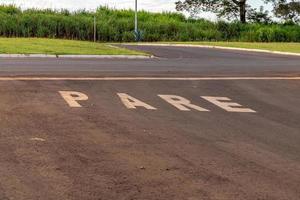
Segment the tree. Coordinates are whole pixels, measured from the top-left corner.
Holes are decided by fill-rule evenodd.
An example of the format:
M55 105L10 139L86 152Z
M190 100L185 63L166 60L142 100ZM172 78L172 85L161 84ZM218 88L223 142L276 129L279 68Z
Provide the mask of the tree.
M218 17L224 17L228 19L239 18L239 19L242 23L246 23L246 14L250 7L247 3L247 0L183 0L185 1L180 1L176 2L176 9L179 11L187 11L191 13L193 15L198 13L202 11L208 11L216 13Z
M299 1L291 0L292 1L284 0L267 0L267 2L272 2L273 4L273 12L275 16L284 20L287 21L299 22L300 20L300 3Z
M264 10L264 8L265 7L261 6L258 11L255 7L255 9L249 9L249 11L247 13L247 19L252 22L259 23L267 23L265 24L272 22L271 17L269 15L269 11Z

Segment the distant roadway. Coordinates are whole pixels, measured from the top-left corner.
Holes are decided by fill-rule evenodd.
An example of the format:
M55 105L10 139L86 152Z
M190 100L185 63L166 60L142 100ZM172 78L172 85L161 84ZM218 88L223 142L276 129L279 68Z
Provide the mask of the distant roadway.
M276 76L296 76L300 75L299 70L300 57L292 56L265 54L267 53L255 53L202 48L180 47L164 47L142 46L128 46L128 48L145 51L155 55L158 58L149 59L145 60L141 59L136 60L118 59L78 59L62 58L58 59L48 58L31 58L22 59L6 58L1 58L0 67L0 75L5 76L21 75L52 76L184 76Z
M59 200L216 200L300 200L300 57L202 48L182 47L127 46L131 49L147 51L157 57L150 59L90 59L0 58L0 200Z

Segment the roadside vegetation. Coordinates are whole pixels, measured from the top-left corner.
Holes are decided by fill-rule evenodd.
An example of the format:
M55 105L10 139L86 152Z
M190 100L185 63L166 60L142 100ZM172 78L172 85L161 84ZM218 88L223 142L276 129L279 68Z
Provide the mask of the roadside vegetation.
M85 41L66 40L58 39L31 38L12 38L14 39L6 38L0 38L0 54L38 54L61 55L80 55L84 54L85 55L142 55L143 53L138 52L112 46L100 43L96 43Z
M83 10L74 12L70 12L66 10L42 10L34 9L22 10L14 6L6 6L2 5L0 8L0 37L33 37L54 38L93 41L93 19L95 15L97 19L97 41L104 42L131 42L135 40L133 32L134 28L134 12L131 10L116 10L105 7L99 7L95 13ZM204 19L188 19L183 15L179 13L153 13L142 11L139 14L139 25L142 36L142 40L147 42L160 41L229 41L252 42L300 42L300 25L295 22L290 21L283 23L268 22L262 23L242 23L237 21L229 22L220 21L216 22L212 22Z

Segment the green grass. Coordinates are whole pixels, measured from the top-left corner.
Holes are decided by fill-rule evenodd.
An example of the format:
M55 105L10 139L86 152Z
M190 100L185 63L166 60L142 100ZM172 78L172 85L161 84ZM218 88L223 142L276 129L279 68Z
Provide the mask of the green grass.
M33 38L0 38L0 54L38 54L61 55L145 55L145 53L141 52L134 51L122 48L113 47L108 44L102 43L96 43L83 41L67 40L55 39ZM204 45L230 47L244 48L253 49L259 49L275 51L289 52L296 53L300 53L300 43L261 43L239 42L173 42L170 44L181 44Z
M143 53L139 52L111 46L107 44L81 41L68 40L54 39L32 38L0 38L0 54L38 54L61 55L146 55Z
M183 44L202 45L216 46L227 47L243 48L252 49L259 49L264 50L279 51L283 52L300 53L300 43L262 43L252 42L254 43L248 42L176 42L176 44Z

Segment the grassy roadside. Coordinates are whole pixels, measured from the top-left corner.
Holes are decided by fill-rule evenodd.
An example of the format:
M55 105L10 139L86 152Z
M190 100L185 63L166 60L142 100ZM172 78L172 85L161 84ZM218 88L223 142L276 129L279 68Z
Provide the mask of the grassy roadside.
M300 53L300 43L260 43L240 42L174 42L170 43L168 42L164 42L162 43L175 44L179 44L198 45L219 46L224 47L226 47L243 48L248 49L257 49L264 50L277 51L295 53Z
M61 55L146 55L145 53L136 51L129 50L124 48L120 48L103 43L96 43L83 41L69 40L55 39L33 38L0 38L0 54L38 54ZM239 42L158 42L165 44L177 44L200 45L218 46L225 47L231 47L251 49L259 49L266 50L287 52L296 53L300 53L300 43L261 43Z
M34 38L0 38L0 54L38 54L61 55L145 55L145 53L130 50L116 47L101 43L97 43L81 41L69 40L54 39Z

